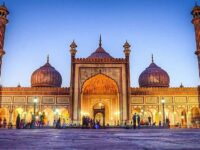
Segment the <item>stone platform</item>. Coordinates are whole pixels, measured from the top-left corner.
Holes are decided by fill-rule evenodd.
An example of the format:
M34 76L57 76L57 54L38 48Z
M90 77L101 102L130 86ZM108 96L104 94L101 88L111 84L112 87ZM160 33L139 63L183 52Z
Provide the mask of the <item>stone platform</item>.
M74 150L78 149L89 150L101 149L106 150L114 150L112 149L121 150L131 150L138 149L136 150L145 149L167 149L181 149L179 150L188 149L192 150L195 149L200 149L200 129L135 129L137 130L129 129L74 129L22 129L18 130L12 129L0 129L0 150L9 149L18 149L22 150L33 149L67 149Z

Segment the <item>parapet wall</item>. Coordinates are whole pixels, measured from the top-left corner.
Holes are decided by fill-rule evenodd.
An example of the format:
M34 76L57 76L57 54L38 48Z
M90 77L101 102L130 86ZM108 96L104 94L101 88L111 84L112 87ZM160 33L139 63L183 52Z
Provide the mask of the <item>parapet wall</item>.
M151 96L156 95L197 95L195 96L199 95L199 91L200 89L197 87L186 87L182 88L131 88L131 95L153 95Z

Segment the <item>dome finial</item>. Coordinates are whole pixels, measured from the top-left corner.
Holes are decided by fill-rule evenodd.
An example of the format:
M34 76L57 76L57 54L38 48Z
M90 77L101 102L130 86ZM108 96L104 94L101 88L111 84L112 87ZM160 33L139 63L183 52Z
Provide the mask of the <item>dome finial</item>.
M19 82L17 86L17 87L21 87L20 82Z
M183 85L181 81L180 89L181 88L185 87Z
M154 58L152 53L152 63L154 63Z
M99 47L102 47L102 42L101 35L100 33L99 45Z
M47 63L49 63L49 53L47 56Z

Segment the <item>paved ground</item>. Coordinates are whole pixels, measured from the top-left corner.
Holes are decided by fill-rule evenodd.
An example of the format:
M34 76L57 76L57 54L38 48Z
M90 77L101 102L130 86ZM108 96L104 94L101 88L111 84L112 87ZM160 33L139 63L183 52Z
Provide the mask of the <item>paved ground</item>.
M187 149L191 150L194 149L200 149L200 129L142 129L138 130L128 129L101 129L97 130L93 129L40 129L28 129L14 130L0 129L0 150L9 149L18 149L22 150L35 149L40 149L44 150L53 149L71 149L69 150L77 149L92 150L97 149L110 150L115 149L119 150L138 149L136 150L143 149L182 149L180 150Z

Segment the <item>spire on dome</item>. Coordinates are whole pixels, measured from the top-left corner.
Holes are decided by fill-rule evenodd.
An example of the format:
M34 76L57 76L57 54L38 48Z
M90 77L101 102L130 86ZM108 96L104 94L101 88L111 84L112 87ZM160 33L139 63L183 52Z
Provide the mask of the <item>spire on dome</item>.
M154 58L152 53L152 63L154 63Z
M100 33L99 43L99 47L102 47L102 42L101 35Z
M47 63L49 63L49 53L47 56Z

